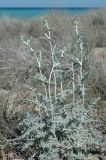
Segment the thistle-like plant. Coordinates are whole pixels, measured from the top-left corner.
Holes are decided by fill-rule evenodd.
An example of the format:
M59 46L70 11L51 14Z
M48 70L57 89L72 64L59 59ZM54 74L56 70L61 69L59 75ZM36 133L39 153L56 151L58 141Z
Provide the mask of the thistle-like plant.
M30 160L36 159L43 160L84 160L88 150L91 147L100 147L102 144L102 138L101 134L98 129L100 126L100 121L93 115L93 111L97 102L100 98L93 100L88 101L86 91L88 90L85 87L85 83L88 76L88 71L84 69L85 63L87 60L87 46L85 45L83 33L81 32L79 23L75 22L74 26L75 34L75 39L73 47L67 52L63 54L63 49L61 52L61 56L57 54L58 43L56 43L52 37L52 29L49 24L47 20L44 19L43 22L45 26L46 30L44 37L40 37L39 39L42 39L48 43L49 48L48 52L51 58L49 60L51 63L48 70L48 74L44 74L42 70L43 66L44 58L42 51L36 50L31 47L31 39L26 42L22 36L23 43L27 46L29 51L35 59L38 66L38 73L34 78L38 80L42 89L35 92L36 88L32 88L33 94L35 93L35 96L24 99L23 102L31 105L38 110L38 114L32 113L25 113L25 117L18 126L21 131L21 136L17 138L19 144L16 146L21 148L21 151L25 151L30 150L30 154L25 157ZM67 60L68 67L66 68L64 63L61 62ZM81 151L85 151L84 153Z

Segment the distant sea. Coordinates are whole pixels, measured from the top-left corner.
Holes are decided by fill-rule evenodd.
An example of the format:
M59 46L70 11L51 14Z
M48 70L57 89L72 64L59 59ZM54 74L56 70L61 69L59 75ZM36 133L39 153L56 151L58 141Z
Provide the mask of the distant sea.
M37 16L41 16L48 13L49 12L55 10L55 11L59 11L65 14L71 15L82 14L88 11L89 10L91 10L91 8L0 8L0 18L3 17L7 16L15 18L32 18Z

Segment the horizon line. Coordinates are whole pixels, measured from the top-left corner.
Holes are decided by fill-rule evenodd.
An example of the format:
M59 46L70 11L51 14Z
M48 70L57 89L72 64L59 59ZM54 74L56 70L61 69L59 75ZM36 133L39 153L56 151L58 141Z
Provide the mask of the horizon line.
M72 9L70 8L75 9L79 9L83 8L88 9L97 9L95 8L99 9L97 8L103 9L101 8L105 9L105 7L0 7L0 9Z

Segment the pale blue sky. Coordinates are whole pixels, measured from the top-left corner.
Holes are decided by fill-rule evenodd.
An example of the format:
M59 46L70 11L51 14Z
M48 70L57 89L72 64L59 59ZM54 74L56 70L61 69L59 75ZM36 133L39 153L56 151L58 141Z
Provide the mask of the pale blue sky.
M106 0L0 0L0 7L106 7Z

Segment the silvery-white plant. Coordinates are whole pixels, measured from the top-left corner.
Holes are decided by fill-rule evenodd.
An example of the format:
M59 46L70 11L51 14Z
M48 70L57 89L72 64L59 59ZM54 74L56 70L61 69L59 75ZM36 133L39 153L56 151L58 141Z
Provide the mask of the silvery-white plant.
M21 38L23 43L28 47L29 51L35 59L38 66L39 71L35 78L37 79L42 86L42 91L36 91L36 98L27 98L22 101L31 105L39 110L39 114L29 113L25 113L25 117L22 122L18 126L21 131L21 136L17 138L19 142L18 146L21 147L21 152L31 148L31 155L27 156L27 159L32 160L37 158L40 160L79 160L84 160L87 153L87 150L91 147L100 147L102 144L102 138L101 134L98 129L101 125L99 120L93 115L93 109L95 109L96 104L100 98L100 97L87 103L85 83L88 75L88 71L84 70L85 60L87 56L87 48L85 44L83 34L80 29L80 24L76 21L74 25L75 38L76 40L74 43L74 50L72 53L70 48L68 56L63 47L61 51L61 56L57 55L57 51L58 43L55 43L52 37L52 30L47 20L45 18L43 21L46 31L43 37L39 37L47 42L49 46L49 50L51 65L50 63L48 77L42 71L43 61L42 50L36 50L31 47L31 39L25 41L23 36ZM61 62L61 57L64 61L64 57L68 59L70 63L67 71L63 66L64 66ZM68 73L68 78L66 77ZM82 152L83 149L85 153Z

